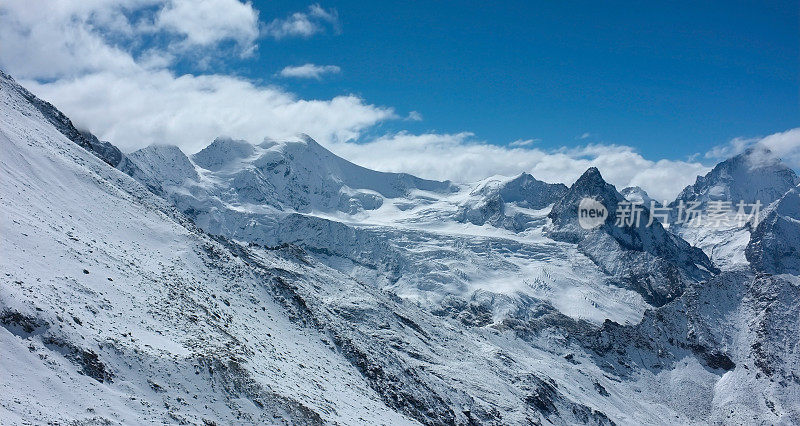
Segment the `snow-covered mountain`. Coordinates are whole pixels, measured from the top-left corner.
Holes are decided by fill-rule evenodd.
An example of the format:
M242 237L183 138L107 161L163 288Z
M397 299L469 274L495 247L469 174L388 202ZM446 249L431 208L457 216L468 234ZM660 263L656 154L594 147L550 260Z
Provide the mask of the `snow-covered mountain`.
M469 195L460 205L455 219L460 222L468 222L479 226L488 223L496 227L508 228L517 232L531 227L531 223L538 215L532 211L540 210L548 207L566 193L567 187L563 184L550 184L535 179L531 174L523 173L518 176L511 178L499 176L486 179L478 183L470 190Z
M628 226L617 226L617 210L625 199L613 186L605 182L597 168L590 168L576 181L565 195L553 207L548 216L553 222L546 228L547 235L554 239L573 242L600 267L612 275L624 286L639 292L647 301L656 306L660 306L681 294L688 283L706 280L717 271L708 258L699 249L692 247L680 238L666 231L657 220L650 221L650 211L643 206L638 222L633 222ZM579 224L578 208L583 199L593 199L605 206L608 212L604 222L594 229L585 229Z
M221 190L223 201L241 204L262 205L266 204L285 211L308 212L343 212L351 215L367 210L375 210L381 206L384 199L410 196L416 192L428 192L447 193L455 189L450 183L425 180L407 174L377 172L358 166L332 154L308 136L304 135L295 140L281 142L267 141L255 146L247 142L223 138L219 138L192 157L194 163L207 172L204 177L214 181Z
M766 206L784 195L787 191L800 184L800 179L795 172L784 164L768 149L761 146L754 146L742 153L720 163L704 176L698 176L695 184L686 187L679 195L673 204L682 201L686 202L695 201L705 202L711 200L726 200L735 203L742 201L749 203L759 201Z
M0 298L0 420L2 424L51 423L241 423L407 423L413 420L388 408L351 362L319 330L296 319L287 290L280 288L281 275L290 274L295 285L301 280L300 262L289 269L280 269L280 254L262 265L232 250L229 243L207 236L162 199L70 140L48 118L53 111L42 111L5 75L0 76L0 207L0 247L2 275ZM309 265L305 269L321 274Z
M684 224L675 224L677 218L673 215L671 231L701 249L722 269L737 269L748 268L748 260L744 257L745 249L751 239L751 232L756 220L765 217L762 211L800 183L800 177L767 149L760 146L754 146L742 153L720 163L704 176L698 176L696 183L684 189L674 202L670 203L672 214L676 212L680 204L686 205L697 204L701 209L708 207L710 202L717 201L728 202L731 209L727 223L718 223L714 226ZM739 211L738 205L743 202L748 205L758 204L756 217L743 223L735 218ZM748 206L746 213L751 213L752 207Z
M662 202L652 199L647 192L643 189L637 186L633 186L631 187L627 187L621 190L620 192L626 200L633 202L639 203L649 208L653 205L652 202L656 206L660 206Z
M192 157L166 144L115 156L113 146L76 130L67 118L4 75L0 75L0 340L0 418L5 423L66 423L533 424L800 423L799 345L800 283L792 256L797 240L797 190L777 197L755 229L747 251L747 268L720 272L704 253L661 226L620 228L607 223L588 231L576 225L577 201L590 196L613 210L623 196L591 168L572 187L542 182L529 175L491 178L468 186L425 180L408 175L372 171L344 161L305 136L286 141L246 142L220 138Z

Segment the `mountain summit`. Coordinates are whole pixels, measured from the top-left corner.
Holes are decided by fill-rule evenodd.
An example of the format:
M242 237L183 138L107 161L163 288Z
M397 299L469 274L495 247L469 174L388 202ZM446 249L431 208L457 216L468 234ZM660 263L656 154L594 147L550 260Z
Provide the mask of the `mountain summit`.
M785 164L767 148L759 146L749 148L744 152L720 163L704 176L699 176L694 184L686 187L671 205L676 205L680 201L688 202L692 201L703 202L714 200L731 201L734 205L742 200L746 203L753 203L759 201L765 206L780 198L788 191L800 183L800 179L794 171Z
M560 200L556 202L548 216L553 221L547 229L547 235L554 239L573 242L599 266L619 279L624 285L641 293L648 301L659 306L680 295L689 282L696 282L709 278L716 269L708 258L698 249L692 247L681 238L667 232L656 219L651 222L648 207L641 207L637 214L630 210L630 224L618 224L618 218L622 215L621 208L627 200L613 186L604 180L598 169L591 167L580 177ZM592 229L585 229L579 222L579 207L582 201L590 199L606 208L608 214L604 222Z

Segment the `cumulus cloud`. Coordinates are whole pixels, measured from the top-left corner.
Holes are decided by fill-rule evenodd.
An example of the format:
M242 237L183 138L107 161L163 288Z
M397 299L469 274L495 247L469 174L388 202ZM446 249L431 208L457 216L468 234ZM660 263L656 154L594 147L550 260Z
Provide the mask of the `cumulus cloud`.
M636 185L642 187L654 198L671 200L687 185L694 183L696 176L707 173L711 168L697 162L665 160L654 161L646 159L633 148L628 146L592 144L575 148L550 150L516 146L500 146L487 143L466 132L450 134L429 133L417 135L402 132L377 138L371 142L361 144L345 143L336 143L329 145L334 152L361 165L383 171L407 172L430 179L447 179L459 182L471 182L497 174L509 176L527 172L544 181L571 184L589 167L598 167L605 179L619 188Z
M216 44L228 40L245 45L254 41L257 15L250 4L231 0L204 0L198 3L169 0L125 0L110 2L100 0L52 1L31 0L26 2L1 2L0 10L4 23L0 28L0 65L36 94L52 102L80 125L128 152L154 143L176 144L189 153L199 150L220 134L258 142L266 136L283 137L304 131L324 143L357 138L363 130L384 120L397 118L392 108L371 105L355 95L344 95L325 100L304 100L282 89L227 75L176 75L170 68L174 55L219 54ZM159 31L170 38L167 43L143 47L138 44ZM313 5L307 13L317 19L332 20L336 14ZM190 45L198 47L189 53L183 49Z
M240 54L246 56L254 51L259 33L258 13L251 4L233 0L121 0L110 2L99 0L29 0L0 2L0 14L3 20L0 31L3 47L0 51L0 65L16 75L30 78L53 79L80 75L100 71L130 72L142 67L166 67L179 55L189 55L204 62L212 55L225 56L229 51L218 47L227 43ZM151 40L144 46L143 39L146 35Z
M0 65L16 75L34 78L52 78L68 76L105 69L112 69L122 72L134 68L136 64L130 53L104 39L99 33L103 31L110 37L124 37L135 32L133 24L125 13L126 7L133 7L132 2L121 1L102 4L96 1L65 1L31 0L27 1L5 1L0 4L0 13L3 23L0 27L0 40L2 44L0 51Z
M123 75L108 72L91 74L78 78L45 83L26 81L22 83L43 98L51 100L78 124L91 130L103 139L111 141L125 151L130 151L155 143L176 144L188 153L197 152L217 136L226 135L259 143L266 136L281 138L304 132L324 143L357 138L363 129L395 116L393 109L366 104L362 99L352 95L338 96L328 100L304 100L277 88L260 86L243 79L223 75L177 76L166 70L155 72L142 72Z
M770 150L776 155L780 157L793 168L800 169L800 128L795 128L787 131L770 135L760 140L759 143Z
M338 13L335 9L325 9L318 4L312 4L306 11L300 12L296 12L285 18L281 19L275 19L265 26L264 30L266 34L276 39L281 39L289 37L308 37L325 31L327 27L332 28L334 32L339 32L340 27Z
M185 37L185 43L190 46L210 46L226 40L232 40L243 48L243 52L250 53L255 47L254 43L259 34L258 22L258 13L249 2L243 3L237 0L169 0L159 12L155 20L156 28L177 33Z
M735 138L724 144L715 146L712 149L705 153L704 158L717 161L737 155L745 151L749 147L756 143L760 138Z
M335 74L341 71L340 67L333 65L317 65L310 63L299 66L287 66L280 71L279 75L286 78L298 78L315 79L320 80L322 75L327 74Z

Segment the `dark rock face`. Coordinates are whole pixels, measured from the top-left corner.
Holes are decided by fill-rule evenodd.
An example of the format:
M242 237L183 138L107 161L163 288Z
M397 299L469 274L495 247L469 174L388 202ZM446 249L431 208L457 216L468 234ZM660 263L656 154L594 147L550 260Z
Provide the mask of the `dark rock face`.
M551 204L566 193L568 188L563 184L550 184L536 179L531 175L527 173L523 173L516 178L508 182L500 188L498 192L503 201L515 203L521 207L536 209L541 209Z
M59 352L67 359L79 368L79 373L85 375L94 379L101 383L105 382L109 383L113 382L114 375L110 370L108 366L103 363L97 353L91 350L80 347L62 338L49 335L43 338L44 343L47 347Z
M784 384L788 382L800 383L800 335L796 331L800 325L800 277L788 275L778 275L772 276L762 275L748 283L746 300L755 314L751 321L748 335L749 353L756 368L767 376Z
M795 187L761 213L763 217L753 231L748 245L745 252L747 259L755 271L773 274L786 274L800 275L800 187Z
M724 272L705 282L691 284L681 296L663 306L647 311L639 325L621 325L608 320L598 331L590 331L581 337L585 346L592 348L602 358L610 360L612 364L619 363L617 367L626 370L634 365L654 371L669 370L679 360L687 356L694 356L711 370L728 371L735 369L740 362L745 362L735 347L737 340L736 327L727 322L735 323L737 314L742 305L753 301L750 296L754 277L749 272Z
M40 99L18 84L8 75L0 70L0 79L4 79L28 101L41 112L45 119L70 140L93 154L114 168L124 159L121 151L109 142L101 141L89 132L84 130L78 130L73 124L69 118L51 104Z
M599 266L618 279L620 283L640 293L651 305L660 306L680 295L688 283L707 279L718 271L702 251L691 246L680 238L668 232L656 221L649 225L650 213L646 207L640 212L639 223L628 226L616 226L619 204L627 200L611 185L606 183L596 168L590 168L582 175L562 198L556 202L549 216L552 221L546 232L553 239L579 244L579 248ZM609 211L605 221L593 229L584 229L578 221L578 206L585 198L591 198L605 207Z

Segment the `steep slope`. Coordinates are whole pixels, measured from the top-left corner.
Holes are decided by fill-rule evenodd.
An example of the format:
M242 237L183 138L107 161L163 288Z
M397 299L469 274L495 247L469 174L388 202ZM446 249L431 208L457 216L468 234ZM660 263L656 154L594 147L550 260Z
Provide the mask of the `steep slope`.
M614 382L594 375L593 367L567 369L573 363L561 357L564 350L543 340L535 348L496 329L466 328L461 320L431 314L390 294L331 269L295 247L272 249L240 246L223 239L211 239L135 181L108 166L58 132L17 91L12 81L2 80L0 87L0 172L2 287L0 294L0 389L0 416L9 422L180 423L404 424L412 421L400 411L428 424L510 423L609 424L611 420L597 408L604 403L596 393L582 394L599 380L612 390ZM622 388L605 408L619 418L632 396ZM661 408L643 407L636 419L653 422ZM540 322L534 329L521 323L514 326L531 334L548 323ZM550 313L556 321L571 321Z
M76 128L69 118L51 104L40 99L35 96L26 89L14 83L12 78L7 74L0 70L0 80L12 84L16 93L40 113L43 118L67 138L73 142L84 148L108 164L115 167L121 162L124 156L119 149L108 142L100 141L93 135L87 131L82 131Z
M153 145L125 156L117 167L122 171L142 183L155 193L162 196L167 194L167 187L178 187L188 180L193 181L199 178L194 166L180 149L174 146L164 145Z
M359 372L317 329L302 325L280 301L284 298L276 273L243 260L225 244L208 237L137 182L100 161L74 141L67 139L13 81L0 77L0 282L0 416L4 423L74 422L99 423L280 423L313 424L327 422L396 424L412 421L388 408ZM295 280L303 280L303 273L297 270Z
M442 193L452 192L455 188L448 182L440 182L421 179L406 174L377 172L358 166L332 154L308 136L302 135L293 141L267 141L255 146L243 141L220 138L193 156L194 163L209 171L205 176L222 183L222 188L231 188L234 192L235 202L272 205L281 209L302 212L342 212L350 214L379 208L385 199L409 196L414 191L426 191Z
M756 271L772 274L787 274L800 275L800 186L789 190L784 196L777 200L764 211L763 217L753 231L746 249L747 260Z
M638 321L647 304L633 292L609 285L609 277L571 246L542 238L537 229L545 223L548 206L567 189L564 185L543 183L526 174L513 178L488 179L474 187L455 187L447 183L427 181L404 175L370 172L334 156L311 140L267 142L254 146L245 142L219 138L189 160L175 147L148 147L127 156L138 171L132 175L174 202L176 207L209 233L270 247L291 243L318 253L321 260L337 270L436 309L450 296L466 303L483 291L498 295L489 308L493 315L502 316L507 312L524 306L532 299L549 302L569 316L600 323L608 317L623 323ZM501 217L493 226L477 228L471 223L461 224L465 206L497 197L500 201ZM496 253L515 253L511 256L500 256ZM300 212L313 206L315 211Z
M665 231L658 221L650 223L650 214L646 207L642 209L638 223L634 221L628 225L619 226L615 223L619 206L625 199L613 186L605 182L596 168L590 168L576 181L562 199L556 202L548 216L552 222L546 230L548 236L555 239L574 243L599 266L617 278L624 286L636 290L652 304L659 306L680 295L688 284L709 278L716 269L703 253L679 238ZM579 205L585 199L591 199L605 207L608 215L594 229L585 229L579 222Z
M740 154L720 163L704 176L698 177L695 185L687 186L672 204L671 231L704 251L718 267L728 270L744 269L748 268L748 262L745 256L745 249L751 237L749 226L736 220L737 206L742 201L748 204L759 203L761 210L780 198L789 190L800 184L800 179L795 172L784 164L766 148L755 146ZM696 224L679 224L675 215L679 204L700 203L699 207L702 212L708 207L710 201L720 201L729 202L733 211L729 214L727 223L712 223L706 220Z
M800 335L796 331L800 325L800 278L791 275L757 276L742 270L722 273L707 282L692 285L678 298L664 306L647 312L642 322L632 326L622 326L609 321L598 332L587 335L584 343L596 351L595 362L607 370L636 383L644 399L655 398L668 404L679 404L688 416L713 424L797 424L800 420L800 370ZM681 423L676 418L668 423Z
M302 140L249 145L220 138L204 156L188 158L175 147L155 146L124 157L118 167L137 177L144 186L107 165L66 137L32 106L10 80L0 80L0 270L0 417L11 422L155 423L430 424L583 424L798 423L800 283L796 276L726 272L700 283L708 260L659 228L623 230L579 227L571 215L580 196L590 195L606 203L623 198L592 169L549 208L547 197L538 197L540 184L523 175L513 185L496 187L506 209L517 209L534 220L521 230L452 221L463 201L483 195L472 187L455 191L393 174L349 173L315 164L316 147ZM672 273L686 289L671 301L650 311L638 293L616 286L627 273L643 294L658 287L641 287ZM369 193L383 200L378 208L347 213L331 205L347 192ZM234 179L246 169L268 182ZM558 241L542 236L545 221L549 221ZM191 217L217 238L204 233L181 213ZM277 199L257 201L258 194L274 194ZM775 223L793 218L782 210Z

